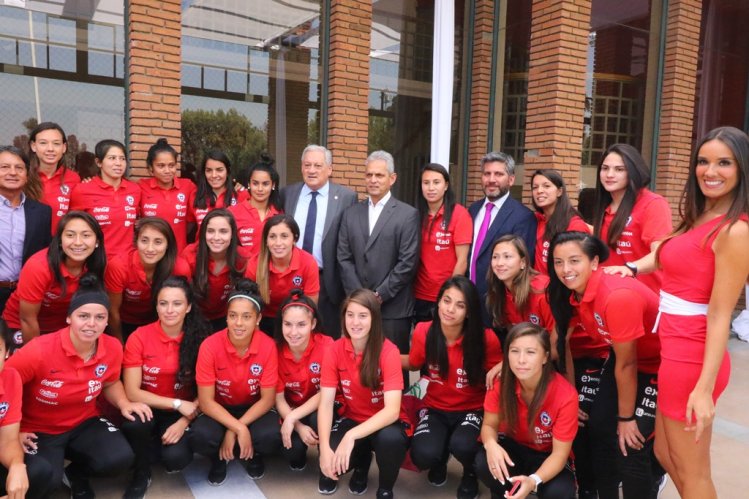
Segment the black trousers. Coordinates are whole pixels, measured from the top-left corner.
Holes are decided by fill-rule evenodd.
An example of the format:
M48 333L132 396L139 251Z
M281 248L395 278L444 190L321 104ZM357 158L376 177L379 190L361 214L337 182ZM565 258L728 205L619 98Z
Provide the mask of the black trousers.
M373 451L379 470L379 483L378 488L392 490L397 479L401 465L408 449L409 440L400 421L393 423L366 437L356 441L350 457L350 469L357 469L368 470L371 464ZM360 424L348 418L343 418L334 422L331 430L330 441L331 448L335 451L348 430Z
M163 445L160 438L169 427L182 417L179 412L153 409L153 420L143 422L138 418L134 421L125 420L121 425L121 429L131 446L135 455L135 470L149 470L153 455L155 450L159 454L164 467L168 472L181 471L192 461L193 455L188 436L190 430L188 426L184 435L177 443L169 445Z
M212 459L218 459L218 454L226 429L222 424L204 414L194 420L189 437L189 442L192 449L196 452ZM277 453L281 447L279 416L275 411L269 411L248 426L251 436L254 452L263 455ZM248 407L227 407L226 409L236 418L240 417L247 411ZM239 455L238 444L235 449L235 455Z
M398 319L383 319L382 323L384 335L397 346L401 354L408 354L410 349L411 322L411 318L402 318ZM409 374L408 370L402 370L402 374L404 382L404 388L408 388Z
M292 446L289 450L282 446L282 453L288 462L293 463L299 463L305 458L308 447L301 439L298 433L295 431L292 432L291 441ZM316 411L301 419L300 422L312 428L317 434L317 413Z
M26 454L24 458L29 485L26 495L26 499L37 499L46 497L52 489L52 469L50 465L46 460L37 458ZM8 475L8 469L0 464L0 496L6 495L7 491L5 487Z
M434 319L435 307L435 302L433 301L422 300L417 298L414 304L413 323L414 325L420 322L429 321Z
M320 282L321 286L318 298L318 309L321 319L323 333L335 339L340 338L341 334L340 302L334 302L329 295L323 283L323 274L321 270L320 275Z
M482 410L462 412L446 412L428 408L420 420L412 438L410 452L412 462L421 470L431 469L446 464L451 453L463 466L466 471L472 471L476 454L481 446L478 439L483 417Z
M94 417L85 421L70 431L60 434L37 433L38 438L36 454L28 455L28 461L39 459L45 461L51 470L50 484L53 489L61 486L65 459L72 461L67 469L69 475L82 478L93 476L114 476L126 472L132 467L135 457L131 447L122 433L105 418Z
M500 438L499 443L511 458L515 466L508 466L508 470L511 476L524 475L529 475L537 471L541 464L548 458L549 454L535 450L520 444L509 438ZM576 486L574 473L569 464L553 478L538 487L537 497L541 499L574 499L576 495ZM503 498L505 492L509 491L512 486L512 482L506 481L504 485L491 475L488 464L485 450L482 447L476 455L475 468L478 478L490 489L492 498Z
M573 444L573 451L575 458L575 472L580 490L587 491L596 491L594 467L593 448L595 444L592 439L590 432L590 425L588 421L579 421L578 431ZM579 396L579 406L581 411L590 414L591 408L599 389L602 369L606 358L581 358L574 361L575 377L575 383Z

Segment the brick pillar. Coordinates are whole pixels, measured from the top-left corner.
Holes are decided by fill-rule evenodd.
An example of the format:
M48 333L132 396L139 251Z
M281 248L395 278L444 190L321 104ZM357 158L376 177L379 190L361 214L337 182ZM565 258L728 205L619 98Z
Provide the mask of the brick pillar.
M489 142L487 126L493 111L489 106L491 86L491 81L494 20L494 0L476 0L473 47L473 59L471 69L472 79L470 109L468 156L468 164L463 166L468 170L466 192L466 203L469 204L484 195L481 186L481 174L479 166L481 158L486 154Z
M334 178L338 182L364 192L364 165L368 152L368 103L372 14L372 3L353 0L331 0L330 15L330 37L328 123L327 147L332 151L334 160Z
M127 25L129 41L128 52L129 58L127 70L128 74L127 102L129 125L129 153L132 176L147 176L145 161L148 148L160 137L166 138L173 147L179 151L181 147L181 114L180 105L181 83L180 75L181 53L181 0L166 0L159 2L144 0L128 0L128 12Z
M688 168L692 146L693 117L694 113L696 89L697 59L699 48L702 8L702 0L671 0L668 5L666 40L660 122L655 125L659 127L656 179L657 190L669 200L675 217L678 217L678 203L688 175Z
M576 199L580 177L585 99L585 81L591 9L591 0L533 0L525 148L526 152L524 159L525 172L523 178L516 179L516 184L523 182L523 201L530 205L530 176L536 169L553 167L561 171L566 181L570 198Z

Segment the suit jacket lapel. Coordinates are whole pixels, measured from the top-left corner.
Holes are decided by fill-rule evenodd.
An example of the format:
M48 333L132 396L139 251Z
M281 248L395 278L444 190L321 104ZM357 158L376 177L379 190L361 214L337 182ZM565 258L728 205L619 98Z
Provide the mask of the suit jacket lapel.
M382 211L369 237L365 251L369 248L369 247L376 239L384 227L388 222L392 215L396 205L397 204L395 199L391 197L390 201L384 206ZM367 227L368 225L368 219L367 221Z
M489 227L485 238L480 249L480 254L488 250L497 238L497 234L501 233L501 230L506 221L509 219L514 207L513 208L511 198L508 198L503 204Z
M291 209L291 215L293 216L296 210L301 191L305 183L300 183L297 185L292 186L288 189L289 201L289 205Z
M326 238L331 225L332 221L338 213L340 206L340 200L338 192L338 186L332 183L329 184L327 210L324 225L322 240Z

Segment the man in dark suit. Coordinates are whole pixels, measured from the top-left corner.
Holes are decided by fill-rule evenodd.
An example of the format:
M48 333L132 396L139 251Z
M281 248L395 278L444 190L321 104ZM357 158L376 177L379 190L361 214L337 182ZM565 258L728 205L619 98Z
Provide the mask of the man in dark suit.
M325 333L335 338L340 337L340 323L339 306L344 296L337 261L337 248L339 228L343 211L358 201L356 193L350 189L330 181L332 173L332 154L327 148L317 145L309 145L303 150L301 168L303 181L284 188L281 193L284 211L294 217L300 228L300 236L296 245L313 255L319 266L321 288L318 301L318 306Z
M408 353L410 330L414 301L412 290L412 283L417 269L420 239L420 226L418 210L394 198L389 190L396 180L393 157L385 151L375 151L367 158L365 174L368 198L352 206L344 212L339 235L338 259L344 288L347 293L359 288L367 288L375 292L382 305L383 328L386 336L396 344L402 353Z
M28 157L19 149L12 146L0 146L0 315L4 309L7 299L15 288L20 274L21 267L32 254L48 246L50 242L51 208L26 196L24 190L28 183L29 167Z
M469 277L476 283L481 299L484 322L489 327L493 323L486 307L487 277L491 262L491 248L496 240L506 234L515 234L522 237L528 249L530 262L532 266L535 253L536 230L537 224L535 216L532 211L511 197L509 192L515 181L515 164L511 155L500 152L490 152L481 159L482 179L482 187L485 197L469 206L469 212L474 221L474 236L469 263Z

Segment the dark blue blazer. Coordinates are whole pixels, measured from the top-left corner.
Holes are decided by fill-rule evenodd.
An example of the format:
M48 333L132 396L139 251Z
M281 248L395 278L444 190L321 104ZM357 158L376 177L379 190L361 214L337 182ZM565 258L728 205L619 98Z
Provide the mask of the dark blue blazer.
M521 203L510 196L504 203L494 219L481 246L478 250L478 258L476 263L477 277L476 285L480 295L482 306L482 312L485 324L491 326L491 318L486 307L486 298L488 287L486 276L491 264L491 249L496 240L506 234L515 234L520 236L524 241L528 249L531 267L534 263L537 221L534 213ZM479 214L483 216L482 208L486 200L482 198L469 206L469 212L474 221Z
M24 240L22 256L22 263L25 264L29 257L35 253L49 246L51 239L51 209L48 205L26 198L24 204L24 208L26 232Z

